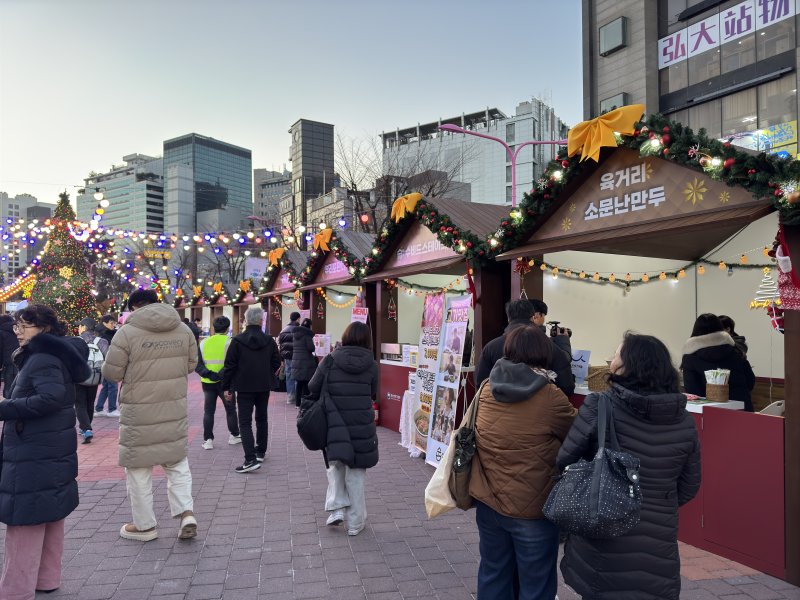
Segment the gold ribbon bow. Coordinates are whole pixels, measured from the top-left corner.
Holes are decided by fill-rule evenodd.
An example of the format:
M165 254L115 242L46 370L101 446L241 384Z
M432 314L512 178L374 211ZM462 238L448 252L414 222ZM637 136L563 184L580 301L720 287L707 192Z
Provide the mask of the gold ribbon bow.
M320 250L324 252L330 251L329 245L332 237L333 229L327 228L315 235L313 242L313 246L315 250Z
M422 198L422 194L414 192L398 198L394 202L392 206L391 217L397 224L408 214L413 212L417 204Z
M271 266L276 267L278 266L278 261L284 256L285 252L285 248L278 248L270 251L268 256L269 260Z
M193 286L193 292L195 297L199 297L202 293L202 286Z
M615 132L626 135L632 135L635 131L634 125L641 117L644 111L644 107L641 103L619 108L594 119L580 123L571 129L568 134L568 156L581 155L581 161L591 158L598 162L601 147L617 147Z
M218 282L213 285L213 290L215 294L221 294L223 290L223 284L222 282Z
M251 284L250 280L244 280L240 282L240 289L245 293L249 292L251 285Z

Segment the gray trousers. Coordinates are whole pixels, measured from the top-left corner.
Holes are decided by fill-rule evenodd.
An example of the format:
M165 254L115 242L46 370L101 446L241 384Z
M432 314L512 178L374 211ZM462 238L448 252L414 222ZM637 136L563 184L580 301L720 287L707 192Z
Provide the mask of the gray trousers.
M327 473L328 484L325 508L328 512L344 509L349 529L362 529L365 525L367 517L365 494L365 481L366 469L351 468L338 461L331 461Z

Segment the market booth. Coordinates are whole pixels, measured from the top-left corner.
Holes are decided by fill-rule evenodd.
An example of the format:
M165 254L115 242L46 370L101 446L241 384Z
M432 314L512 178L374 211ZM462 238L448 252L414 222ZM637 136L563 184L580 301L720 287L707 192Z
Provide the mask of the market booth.
M231 320L235 333L236 328L232 303L222 282L217 282L212 285L213 293L209 301L209 305L210 309L208 326L210 335L213 322L217 317L224 316Z
M609 358L627 328L663 338L677 361L696 315L730 301L719 294L732 280L733 266L718 258L724 254L737 254L736 266L747 262L746 249L739 245L751 223L766 225L771 234L756 245L758 252L771 243L778 224L772 198L757 199L735 179L719 181L733 174L756 175L758 169L735 166L755 159L708 139L684 139L689 159L664 159L663 147L682 132L680 126L651 120L654 137L638 130L626 147L603 149L598 161L579 162L578 157L551 165L538 190L524 200L520 209L526 216L519 228L523 235L516 247L497 256L511 267L512 294L543 298L560 321L578 321L586 332L577 327L572 347L575 354L577 338L593 329L610 339L597 364ZM800 585L800 408L800 372L796 356L800 353L800 311L786 310L784 335L772 334L785 361L785 417L742 412L740 403L730 402L723 407L700 403L690 405L702 444L702 487L697 497L681 509L679 539ZM800 228L785 227L788 242L800 257ZM606 331L609 322L616 323L616 332ZM737 299L747 307L752 296ZM764 314L764 327L770 330L769 320ZM590 268L575 263L589 260ZM760 351L751 344L750 355ZM723 155L714 159L709 152ZM605 260L606 268L596 266Z
M193 286L193 297L188 301L189 311L188 318L193 322L199 319L201 320L201 326L205 328L208 326L204 321L204 310L208 306L209 300L204 291L202 286Z
M504 206L469 203L447 199L424 200L420 197L400 210L396 203L393 211L395 219L376 241L376 247L368 261L370 272L364 279L368 307L373 320L374 349L380 366L379 401L382 425L395 431L399 429L404 394L409 387L409 374L416 370L411 348L419 344L424 302L429 295L442 292L456 294L474 290L475 297L474 314L470 313L469 327L474 333L472 340L475 358L486 342L501 334L505 323L503 307L510 294L508 279L502 267L492 262L485 265L469 264L465 256L467 248L492 233L508 210ZM453 359L463 370L471 370L460 355ZM463 405L463 393L459 398L459 405Z
M182 320L185 318L187 319L191 319L191 310L189 305L187 302L182 290L178 289L174 300L173 305Z
M233 299L233 314L232 323L233 335L236 335L245 329L243 327L244 314L249 307L256 303L256 300L252 293L252 282L248 279L240 282L239 287Z
M308 259L308 252L276 248L269 252L269 264L258 292L258 298L268 316L266 323L265 332L273 337L277 337L282 329L288 322L289 313L302 308L297 306L295 294L299 280L299 274L304 269Z
M320 345L317 356L323 356L330 351L330 347L341 341L342 333L353 318L353 308L363 308L363 297L361 287L357 280L363 260L371 253L374 242L374 236L368 233L346 230L334 230L327 228L317 234L313 240L313 247L301 276L302 283L299 289L302 296L303 307L309 310L313 330Z

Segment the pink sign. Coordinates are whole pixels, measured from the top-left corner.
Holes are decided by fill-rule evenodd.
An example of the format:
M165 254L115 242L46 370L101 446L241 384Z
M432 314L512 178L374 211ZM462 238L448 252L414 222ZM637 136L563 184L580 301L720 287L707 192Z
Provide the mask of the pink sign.
M351 275L346 265L334 257L332 253L329 253L324 262L315 282L321 284L333 282L341 283L351 278Z
M449 258L455 258L461 256L440 242L437 236L426 227L416 222L411 228L387 263L385 268L391 268L434 261Z

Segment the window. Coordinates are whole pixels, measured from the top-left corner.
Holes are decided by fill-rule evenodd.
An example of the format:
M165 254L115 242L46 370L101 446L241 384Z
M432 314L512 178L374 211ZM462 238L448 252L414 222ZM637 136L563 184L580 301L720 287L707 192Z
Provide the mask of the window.
M720 138L722 134L721 129L721 104L720 100L714 100L689 108L689 125L695 132L699 132L701 128L706 130L706 134L709 138L716 139Z
M627 20L624 16L619 18L599 28L599 50L601 56L606 56L626 46L626 40Z
M682 61L660 71L660 92L662 95L683 89L688 86L688 76L687 65L688 61Z
M720 75L720 56L719 49L715 49L693 56L688 59L688 83L691 85L702 82Z
M783 124L797 119L797 106L796 75L793 73L780 79L758 86L758 127L760 128Z
M514 143L515 139L515 123L506 124L506 143L510 144Z
M511 189L512 189L510 185L506 187L506 202L511 204L512 200Z
M794 19L787 19L757 32L756 40L757 48L756 48L758 60L762 60L782 53L790 50L795 47L795 26Z
M723 137L737 133L755 130L757 126L756 93L756 89L754 88L725 97L721 99L722 107L722 131Z
M510 183L512 179L512 169L511 165L507 165L506 168L506 183Z
M755 33L741 38L735 41L721 45L722 69L722 73L727 73L755 63Z
M627 93L624 92L605 99L600 102L600 113L603 114L615 109L626 105L628 100Z

